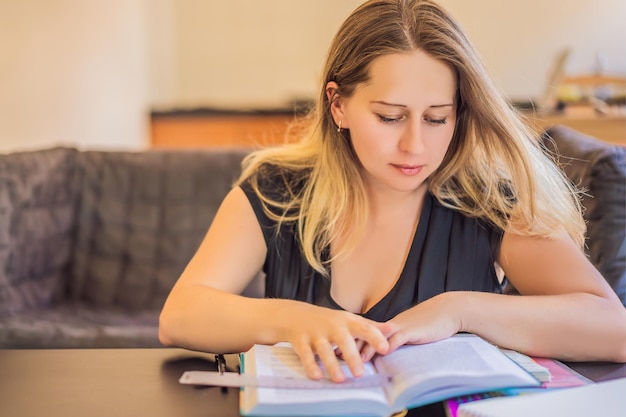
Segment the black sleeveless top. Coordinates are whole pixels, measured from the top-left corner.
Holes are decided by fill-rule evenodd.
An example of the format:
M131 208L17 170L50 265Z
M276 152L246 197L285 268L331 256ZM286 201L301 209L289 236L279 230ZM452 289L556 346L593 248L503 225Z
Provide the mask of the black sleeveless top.
M442 292L459 290L501 293L501 286L496 275L494 264L503 233L478 219L468 217L441 205L431 194L427 192L419 221L404 267L396 284L382 299L362 315L370 319L381 322L388 321L403 311ZM331 279L320 274L309 265L301 251L295 224L283 224L277 234L276 222L268 218L257 195L246 181L240 186L249 200L261 226L267 247L267 254L263 269L266 276L265 296L269 298L293 299L335 309L343 309L331 296ZM284 180L259 179L259 185L264 193L274 198L282 194L276 187L284 186ZM328 260L328 250L323 259Z

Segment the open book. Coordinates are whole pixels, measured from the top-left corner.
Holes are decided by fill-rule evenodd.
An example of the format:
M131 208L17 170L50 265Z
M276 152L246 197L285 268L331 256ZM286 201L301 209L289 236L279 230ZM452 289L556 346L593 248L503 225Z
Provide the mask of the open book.
M538 386L540 382L510 359L496 347L474 335L457 335L448 339L429 344L404 346L386 356L378 356L370 363L366 364L365 375L383 374L391 376L391 381L379 386L355 388L342 388L341 383L328 388L312 389L294 388L245 387L241 394L240 410L243 415L291 415L295 416L316 415L342 415L387 416L407 408L411 408L442 400L454 396L513 387ZM307 379L299 359L291 347L282 345L270 346L256 345L243 355L243 372L258 378L285 377L300 379ZM342 365L345 373L350 376L347 366Z

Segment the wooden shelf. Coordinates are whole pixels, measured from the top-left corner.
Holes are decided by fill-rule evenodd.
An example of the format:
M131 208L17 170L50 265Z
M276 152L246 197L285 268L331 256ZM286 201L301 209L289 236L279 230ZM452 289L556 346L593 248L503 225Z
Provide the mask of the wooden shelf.
M297 119L295 112L278 110L276 111L215 111L175 112L163 114L152 114L151 121L151 146L158 148L188 148L211 147L259 147L280 144L293 140L299 130L295 123Z
M564 125L588 135L617 145L626 146L626 113L619 114L616 112L603 115L596 112L590 106L568 106L563 112L555 113L540 113L528 114L532 122L545 129L558 124Z
M295 112L279 111L253 112L204 112L153 114L151 118L151 146L155 148L197 148L218 147L225 148L260 147L285 143L294 140L302 130L295 125L296 117ZM602 140L619 145L626 146L626 113L599 115L592 108L585 106L568 106L563 113L528 113L531 122L545 129L557 124L561 124Z
M614 75L616 76L608 75L599 75L589 74L587 75L582 75L566 76L562 78L561 84L570 84L582 86L614 85L621 87L622 89L626 87L626 77L622 76Z

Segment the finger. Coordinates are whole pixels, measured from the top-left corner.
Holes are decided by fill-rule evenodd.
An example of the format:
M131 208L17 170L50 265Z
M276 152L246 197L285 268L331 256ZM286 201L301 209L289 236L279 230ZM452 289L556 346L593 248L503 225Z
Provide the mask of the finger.
M388 339L396 332L399 330L397 325L390 321L389 322L385 322L381 323L375 322L376 327L379 329L384 336Z
M356 350L360 352L365 344L367 343L360 339L355 339L354 342L356 345ZM335 350L335 352L336 356L342 359L343 359L343 354L340 347L336 347Z
M364 318L363 320L352 326L350 330L353 336L362 340L373 347L377 353L385 354L390 346L387 339L378 327L379 323L373 322Z
M401 331L399 331L395 333L389 338L389 352L393 352L394 351L399 347L407 343L408 339L406 335Z
M310 345L304 342L291 344L292 346L299 357L301 362L308 377L312 379L318 380L322 378L323 373L316 360L315 355Z
M351 374L355 377L359 377L363 375L364 371L363 362L360 355L359 345L363 343L361 342L356 343L352 336L346 333L345 336L336 339L335 342L340 346L342 353L342 358L350 370Z
M338 359L330 342L326 339L319 339L314 343L314 347L318 355L330 377L335 382L342 382L345 380L345 376L341 369ZM346 353L342 348L342 352Z
M374 356L377 352L376 351L372 346L368 344L364 344L361 349L360 352L361 359L365 362L369 362Z
M366 342L364 340L360 339L356 339L355 341L356 347L358 351L362 351L361 350L366 344Z

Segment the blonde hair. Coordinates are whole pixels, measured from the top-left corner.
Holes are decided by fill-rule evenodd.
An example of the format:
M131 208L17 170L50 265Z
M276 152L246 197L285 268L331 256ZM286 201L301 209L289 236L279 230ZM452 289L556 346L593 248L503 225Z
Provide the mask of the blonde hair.
M327 272L321 254L332 243L342 242L341 248L334 248L335 258L348 253L362 235L368 210L368 204L358 158L352 148L348 131L337 131L325 91L328 81L337 82L337 96L349 98L358 85L368 80L368 70L373 60L386 54L410 52L419 49L449 65L457 74L457 123L449 149L441 165L429 178L430 191L443 205L472 217L482 218L501 230L532 236L552 237L566 232L582 247L584 240L585 227L576 190L542 149L535 133L510 106L490 78L478 54L460 26L443 8L430 0L370 0L357 8L341 26L329 50L316 106L305 121L309 128L298 143L259 150L247 156L239 183L248 180L260 199L268 216L280 223L295 222L302 250L309 264L322 274ZM258 186L266 165L278 167L284 179L284 194L277 199L264 194Z

